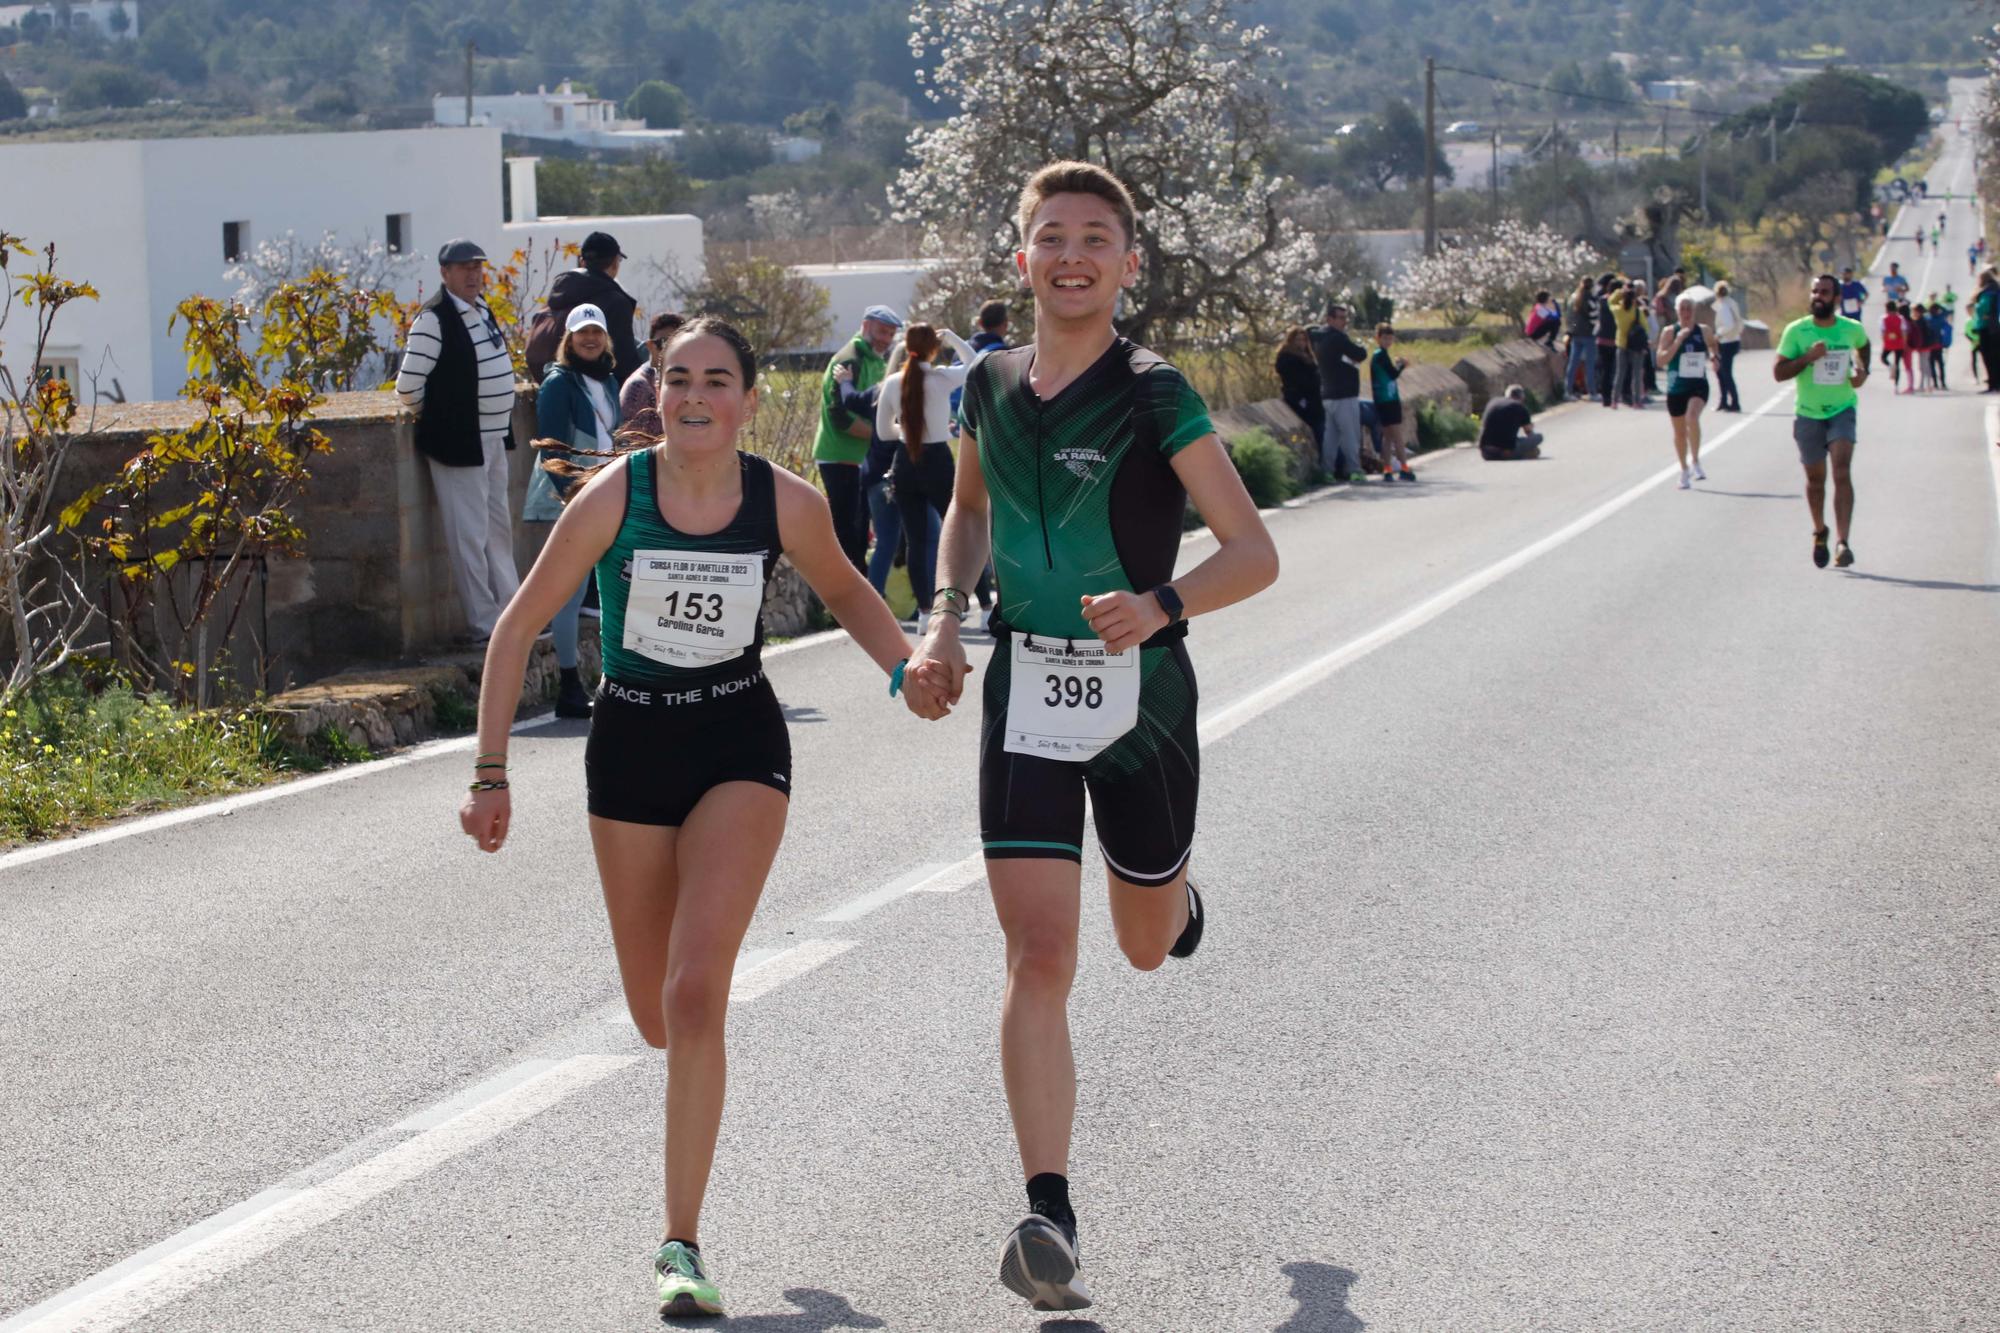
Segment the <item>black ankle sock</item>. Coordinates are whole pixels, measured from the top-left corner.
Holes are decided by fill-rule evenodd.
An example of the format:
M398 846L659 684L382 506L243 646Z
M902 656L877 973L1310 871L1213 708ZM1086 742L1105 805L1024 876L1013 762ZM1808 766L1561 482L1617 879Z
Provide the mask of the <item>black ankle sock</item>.
M676 1237L667 1237L662 1244L680 1243L696 1254L700 1254L700 1248L697 1242Z
M581 688L579 669L572 666L572 668L559 668L560 683L564 686L574 686Z
M1074 1232L1076 1223L1069 1196L1069 1182L1064 1175L1044 1172L1027 1180L1026 1187L1030 1210Z

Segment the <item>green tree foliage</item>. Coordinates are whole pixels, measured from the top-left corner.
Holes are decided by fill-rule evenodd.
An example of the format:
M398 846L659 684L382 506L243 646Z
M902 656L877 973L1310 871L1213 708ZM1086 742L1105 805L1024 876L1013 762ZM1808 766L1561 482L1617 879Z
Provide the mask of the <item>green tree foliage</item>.
M105 64L87 67L73 76L68 87L68 105L81 110L104 108L129 108L144 105L157 91L155 81L144 73L121 66Z
M205 81L208 71L202 43L192 25L178 13L168 11L149 21L142 30L137 46L138 60L144 68L163 75L186 87L194 87Z
M691 131L683 138L680 159L689 174L702 180L745 175L773 161L771 143L765 134L748 126L724 124L702 126Z
M4 73L0 73L0 121L25 117L28 111L26 100L7 78Z
M1425 137L1422 119L1409 102L1399 98L1387 99L1379 116L1345 137L1336 151L1337 167L1355 181L1365 183L1379 192L1387 190L1393 181L1407 185L1422 179L1425 165ZM1449 182L1453 171L1441 151L1435 156L1439 180Z
M673 84L656 79L643 82L626 98L622 108L625 117L643 119L650 129L678 129L689 112L687 96Z

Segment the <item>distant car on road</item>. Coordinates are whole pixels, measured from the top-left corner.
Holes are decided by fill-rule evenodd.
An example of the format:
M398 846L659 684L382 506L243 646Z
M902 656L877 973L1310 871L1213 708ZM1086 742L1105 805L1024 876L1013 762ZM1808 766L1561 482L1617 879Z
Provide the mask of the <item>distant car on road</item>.
M1477 135L1485 132L1483 126L1477 121L1457 121L1447 125L1444 132L1449 135Z
M1334 132L1336 136L1349 136L1356 132L1359 128L1358 123L1350 122L1341 125Z

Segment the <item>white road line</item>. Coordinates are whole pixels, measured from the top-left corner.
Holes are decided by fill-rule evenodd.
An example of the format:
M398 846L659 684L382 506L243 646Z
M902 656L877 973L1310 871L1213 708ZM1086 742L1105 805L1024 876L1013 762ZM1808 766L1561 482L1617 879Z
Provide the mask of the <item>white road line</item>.
M927 863L916 867L886 885L851 899L815 919L823 923L847 923L860 919L875 910L906 895L952 867L940 863Z
M255 1260L291 1240L348 1213L510 1129L577 1092L639 1061L639 1056L579 1055L561 1061L531 1061L498 1079L499 1090L469 1104L453 1099L457 1109L421 1132L318 1183L267 1191L1 1323L0 1333L51 1333L119 1328Z
M1298 668L1209 715L1198 730L1203 745L1211 744L1338 671L1414 631L1541 556L1578 537L1680 474L1677 464L1655 474L1555 532L1451 586L1372 631ZM1792 396L1793 390L1787 387L1765 401L1758 409L1702 446L1710 455Z
M746 968L739 967L732 981L729 1003L736 1004L751 1002L779 987L806 974L855 947L857 940L804 940Z
M947 867L923 882L914 885L910 892L930 892L939 893L959 891L984 878L984 857L983 852L977 852Z
M202 804L137 818L73 837L0 853L0 871L190 822L232 814L238 810L382 772L457 751L472 750L478 738L472 735L428 742L384 759L361 762ZM515 722L509 732L516 734L552 724L556 719L551 712Z
M1986 415L1986 453L1991 468L1995 495L1996 515L2000 517L2000 401L1988 405Z

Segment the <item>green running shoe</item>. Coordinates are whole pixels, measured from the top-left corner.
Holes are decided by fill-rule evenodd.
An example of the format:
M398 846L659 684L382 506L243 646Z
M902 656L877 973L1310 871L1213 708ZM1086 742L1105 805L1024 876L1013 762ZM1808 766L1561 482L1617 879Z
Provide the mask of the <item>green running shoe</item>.
M658 1307L661 1318L724 1314L724 1308L717 1287L706 1273L703 1259L699 1252L678 1241L670 1241L659 1247L654 1260L658 1289Z

